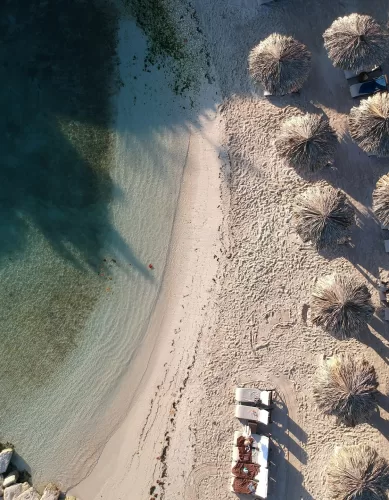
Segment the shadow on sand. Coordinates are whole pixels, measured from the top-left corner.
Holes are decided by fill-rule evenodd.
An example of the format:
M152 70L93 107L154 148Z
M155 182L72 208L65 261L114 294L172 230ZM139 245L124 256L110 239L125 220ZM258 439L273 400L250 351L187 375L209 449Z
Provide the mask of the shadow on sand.
M303 486L303 476L299 468L307 463L307 457L305 452L299 443L306 443L307 439L307 434L290 415L286 404L280 394L276 393L274 400L274 408L272 412L271 438L269 475L269 496L276 499L289 498L296 498L313 499Z
M388 339L387 325L384 322L377 314L379 311L370 319L369 326L368 326L362 331L358 340L359 340L367 346L373 349L383 360L385 362L389 365L389 346L387 345Z
M389 441L389 418L383 418L381 409L388 415L389 413L389 399L387 395L378 391L377 400L379 407L379 411L372 415L370 422L371 425L378 430L387 441Z

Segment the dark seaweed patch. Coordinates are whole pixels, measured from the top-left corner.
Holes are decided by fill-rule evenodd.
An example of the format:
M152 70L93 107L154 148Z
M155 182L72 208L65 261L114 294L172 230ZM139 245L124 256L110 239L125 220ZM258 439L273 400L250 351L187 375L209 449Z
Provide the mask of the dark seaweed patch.
M144 71L150 71L149 66L156 65L158 69L169 68L173 75L173 92L181 96L189 90L196 89L202 79L202 74L209 81L208 69L202 70L210 65L208 52L204 50L204 39L201 30L198 26L198 20L195 11L189 2L176 2L176 0L123 0L139 26L148 38L148 50L144 60Z

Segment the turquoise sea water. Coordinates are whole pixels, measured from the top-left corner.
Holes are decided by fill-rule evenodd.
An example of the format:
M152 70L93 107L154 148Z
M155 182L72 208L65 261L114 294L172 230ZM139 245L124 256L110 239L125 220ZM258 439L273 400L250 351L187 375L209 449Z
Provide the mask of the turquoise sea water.
M133 21L118 21L110 8L98 8L90 1L9 0L0 4L0 100L2 107L0 122L1 163L0 168L0 236L1 323L0 328L0 441L12 441L37 483L52 479L68 487L82 478L109 434L124 415L115 406L117 384L130 363L136 346L142 338L161 284L188 141L188 133L182 120L181 101L171 95L169 83L162 72L142 70L147 41Z

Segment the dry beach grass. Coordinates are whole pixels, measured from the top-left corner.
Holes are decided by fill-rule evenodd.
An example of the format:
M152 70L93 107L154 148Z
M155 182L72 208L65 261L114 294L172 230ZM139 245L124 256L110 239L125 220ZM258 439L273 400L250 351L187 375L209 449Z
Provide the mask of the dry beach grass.
M345 500L349 499L368 500L383 500L387 499L387 492L389 488L389 465L387 461L378 455L376 451L370 447L365 445L358 445L341 448L336 451L329 463L327 469L329 488L332 500Z
M352 108L350 112L349 121L350 134L354 141L365 151L369 154L384 157L389 156L389 92L382 92L361 101L360 105Z
M267 38L251 50L249 57L249 68L250 74L254 82L262 87L273 95L283 95L300 89L308 77L311 65L311 55L304 45L291 37L287 37L277 34L272 34Z
M283 123L276 145L279 153L285 160L285 161L296 169L308 172L318 170L333 162L334 157L337 145L337 139L336 135L331 127L327 118L321 115L307 114L300 116L295 116L288 119Z
M353 13L352 14L336 19L323 35L324 43L330 58L335 66L345 70L365 70L381 64L387 57L389 46L389 35L380 25L377 21L370 16Z
M313 324L321 327L331 334L341 339L353 337L359 337L364 328L367 324L374 312L374 308L371 302L371 295L366 285L362 282L344 275L329 275L318 279L313 290L311 304Z
M315 187L310 188L296 199L293 206L294 216L296 224L296 230L304 242L310 241L319 249L323 247L341 243L347 238L347 231L354 222L354 209L348 202L344 193L330 186L320 185Z
M373 193L373 207L375 214L379 220L383 225L388 226L389 224L389 177L386 173L377 181L376 188Z
M377 376L374 367L365 360L361 358L352 357L346 354L342 356L335 356L324 361L318 369L315 378L313 389L315 401L322 412L327 415L334 415L339 421L351 426L367 422L372 415L377 409L377 405L375 397L378 385Z

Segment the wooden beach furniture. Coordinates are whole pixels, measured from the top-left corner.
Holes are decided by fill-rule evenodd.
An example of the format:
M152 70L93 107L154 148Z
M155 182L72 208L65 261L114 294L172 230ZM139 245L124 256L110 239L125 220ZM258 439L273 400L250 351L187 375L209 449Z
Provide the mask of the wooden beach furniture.
M235 408L235 415L238 419L245 420L249 420L260 423L264 425L268 425L270 421L270 412L264 409L260 409L256 407L243 405L238 403Z
M272 391L265 390L261 390L254 388L236 388L235 393L235 398L237 402L244 403L252 403L258 405L260 404L266 407L270 407L272 403Z
M256 463L262 467L268 467L269 455L269 451L270 441L268 436L266 436L255 434L251 434L251 438L254 440L252 444L252 463ZM239 451L237 447L237 439L243 434L239 431L234 432L234 444L232 458L233 461L232 468L239 459Z
M254 498L258 498L262 500L266 500L268 497L268 475L269 473L267 468L260 468L259 474L255 477L254 482L256 483L256 487L255 491L251 494ZM231 491L235 493L233 486L235 477L231 477Z
M251 452L252 457L251 462L265 468L268 467L268 449L266 449L267 455L267 456L264 455L261 450L260 450L253 448ZM239 451L238 447L234 446L233 448L232 459L233 459L232 463L232 467L234 466L239 459Z
M357 77L361 74L363 73L367 73L367 74L379 71L381 68L380 66L376 66L370 69L360 71L346 70L344 72L345 78L348 80Z
M237 442L238 438L242 436L246 438L252 438L253 440L251 447L254 448L259 449L260 445L261 435L257 434L248 434L245 432L239 431L235 431L234 434L234 440L233 442L234 446L237 446Z

